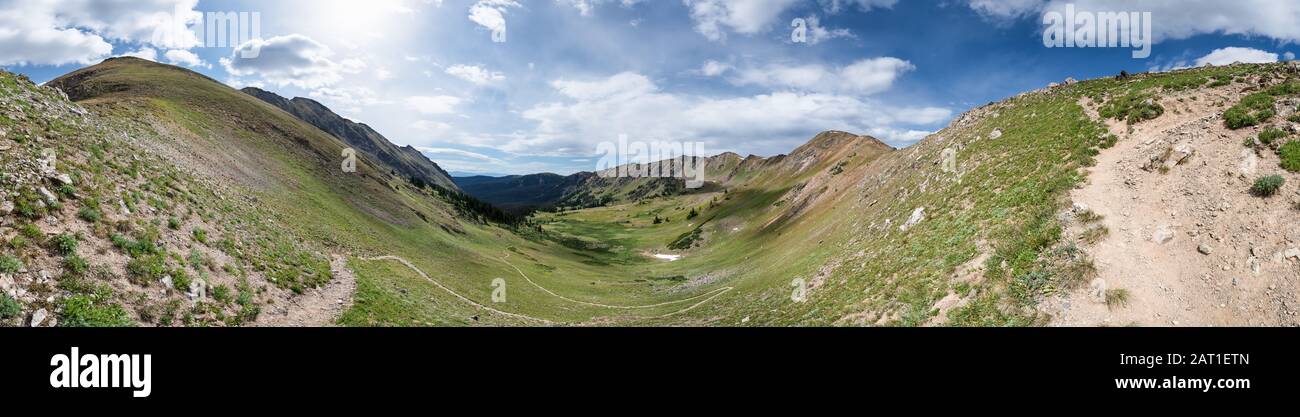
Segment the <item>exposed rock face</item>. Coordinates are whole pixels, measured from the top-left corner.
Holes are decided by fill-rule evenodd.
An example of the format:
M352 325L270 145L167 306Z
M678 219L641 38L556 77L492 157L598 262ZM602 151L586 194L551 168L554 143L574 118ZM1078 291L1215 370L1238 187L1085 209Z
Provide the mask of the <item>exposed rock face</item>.
M388 168L396 171L403 177L413 177L432 185L436 185L451 190L460 190L448 174L414 147L398 147L367 125L354 122L340 116L316 101L305 98L295 98L290 100L271 92L248 86L242 91L274 106L342 140L362 153L382 163Z

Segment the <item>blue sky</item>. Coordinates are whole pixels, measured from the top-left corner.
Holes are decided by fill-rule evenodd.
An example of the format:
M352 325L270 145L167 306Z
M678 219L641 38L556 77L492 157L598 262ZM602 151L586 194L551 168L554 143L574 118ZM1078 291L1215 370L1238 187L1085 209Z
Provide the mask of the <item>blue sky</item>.
M564 174L596 168L596 144L626 135L633 140L703 142L708 154L727 151L764 156L788 152L822 130L842 130L874 136L901 148L940 128L965 110L1071 77L1081 79L1210 63L1291 59L1298 50L1300 3L1279 1L1157 1L1083 0L1071 2L1078 10L1151 12L1155 40L1150 58L1133 59L1130 48L1047 48L1043 42L1043 15L1067 3L1053 0L501 0L238 1L148 0L121 2L83 0L0 1L1 66L41 82L110 56L128 54L185 66L237 87L256 86L285 95L315 98L346 117L369 124L397 144L417 146L447 170L460 173L518 174L548 171ZM200 45L192 39L154 37L170 22L192 23L208 12L259 12L261 37L237 47ZM804 19L807 43L791 42L795 18ZM505 24L506 42L493 42L493 27ZM258 58L240 57L257 46Z

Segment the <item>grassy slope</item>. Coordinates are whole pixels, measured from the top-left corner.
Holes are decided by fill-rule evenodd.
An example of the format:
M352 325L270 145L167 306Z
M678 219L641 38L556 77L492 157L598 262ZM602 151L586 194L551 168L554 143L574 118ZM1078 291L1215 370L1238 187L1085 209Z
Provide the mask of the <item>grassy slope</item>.
M935 315L934 302L952 292L968 301L948 314L952 325L1022 325L1035 323L1032 300L1064 282L1060 270L1039 260L1061 243L1055 217L1064 193L1081 180L1080 169L1090 164L1105 131L1075 103L1083 96L1114 97L1203 76L1198 70L1118 81L1095 80L1016 98L973 111L970 116L913 147L893 152L864 140L839 142L820 139L784 158L743 160L735 156L709 174L728 178L725 190L629 201L606 207L539 216L544 233L520 233L462 220L443 201L363 164L356 175L337 170L340 142L249 96L176 68L120 60L91 79L103 88L85 102L101 113L125 117L151 116L153 127L166 133L157 145L194 155L203 168L229 178L236 195L252 195L261 211L225 222L258 224L296 243L300 252L402 256L457 293L498 309L564 323L773 325L922 324ZM533 324L474 308L436 288L410 270L389 261L365 261L354 255L349 263L359 275L356 305L341 320L348 325L494 325ZM677 262L663 262L645 256L699 227L703 240ZM954 273L983 254L989 255L976 279L957 280ZM960 176L942 172L938 163L945 148L956 149ZM266 249L254 251L253 264L283 263L283 253ZM495 277L507 281L508 302L490 302ZM925 221L904 232L897 228L919 207L925 207ZM796 278L813 286L805 302L790 299ZM735 288L683 313L655 318L676 312L726 287ZM624 306L673 303L651 308L621 309L584 304L573 300ZM512 266L557 295L550 294L528 283ZM685 219L692 207L701 210L699 218ZM655 215L669 220L653 225Z

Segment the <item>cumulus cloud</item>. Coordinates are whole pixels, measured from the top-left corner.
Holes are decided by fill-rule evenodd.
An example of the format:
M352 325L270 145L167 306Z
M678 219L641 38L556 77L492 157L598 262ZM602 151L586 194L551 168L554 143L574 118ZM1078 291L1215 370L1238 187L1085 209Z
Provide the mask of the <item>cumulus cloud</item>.
M828 29L820 24L820 20L817 16L814 15L803 18L807 27L807 42L814 45L825 41L837 38L850 38L855 37L850 30L841 28L837 29Z
M1226 65L1238 62L1245 63L1270 63L1278 61L1278 54L1252 48L1236 47L1228 47L1217 49L1206 55L1197 59L1195 63L1197 67L1208 64L1217 65Z
M173 49L168 51L164 54L164 58L172 65L182 65L190 67L201 67L206 65L196 54L190 51Z
M279 36L264 40L254 39L236 48L230 57L220 59L222 65L233 77L258 76L270 83L280 86L291 85L306 89L313 89L335 84L341 80L344 74L357 72L366 65L359 60L346 60L341 64L330 59L333 54L330 48L308 37L298 34ZM251 59L244 56L256 56Z
M199 14L193 10L198 0L146 0L127 2L108 2L88 0L57 0L41 1L19 0L0 0L0 65L61 65L75 63L87 64L109 56L113 49L112 42L141 45L154 45L154 34L178 21L183 25L197 21ZM186 48L196 45L198 40L187 31L177 42Z
M505 80L503 73L490 71L480 66L462 65L453 65L445 70L446 73L476 85L482 86Z
M691 18L695 24L695 30L711 41L722 41L726 39L728 29L737 33L749 35L759 33L771 27L775 20L788 8L798 2L798 0L684 0L685 5L689 8Z
M1035 14L1039 12L1046 4L1046 0L969 0L968 6L981 15L993 19L1014 19Z
M710 60L705 62L703 66L700 68L699 73L708 77L715 77L721 75L727 71L733 69L732 65L712 60Z
M1246 63L1270 63L1278 61L1278 54L1257 49L1242 47L1227 47L1216 49L1205 55L1195 59L1190 59L1190 53L1176 58L1150 66L1152 71L1162 72L1202 66L1207 64L1216 65L1229 65L1237 62Z
M536 123L536 128L529 132L509 136L494 144L504 151L525 154L580 156L592 154L597 142L615 140L619 134L627 134L635 140L701 141L714 151L732 150L744 153L771 154L788 151L821 130L836 129L877 134L884 140L897 144L910 143L926 131L915 128L941 122L951 117L951 110L934 107L895 107L864 98L816 92L779 92L749 96L722 98L663 92L649 79L641 74L626 72L603 79L584 81L556 80L551 85L569 101L539 104L523 112L523 117Z
M439 96L415 96L407 98L407 104L416 111L422 114L436 115L443 114L454 114L458 105L462 102L462 99L453 96L441 95Z
M480 0L470 7L470 13L468 17L473 22L489 30L494 32L505 29L506 25L505 15L509 8L523 7L514 0Z
M829 68L820 64L787 65L777 64L742 70L730 80L737 85L753 85L776 89L790 89L804 91L845 93L846 94L872 94L888 90L901 75L915 69L911 62L892 57L880 57L860 60L841 68Z
M147 47L145 47L138 50L134 51L127 52L119 56L129 57L133 57L153 61L157 61L157 50Z

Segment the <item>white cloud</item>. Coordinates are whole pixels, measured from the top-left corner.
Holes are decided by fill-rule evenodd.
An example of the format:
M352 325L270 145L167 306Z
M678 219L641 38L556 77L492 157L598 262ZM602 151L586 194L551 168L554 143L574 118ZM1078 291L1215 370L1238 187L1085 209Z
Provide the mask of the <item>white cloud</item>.
M587 101L623 99L643 96L655 92L657 88L652 81L640 74L629 72L624 72L602 80L588 81L555 80L551 83L552 87L562 94L570 98Z
M345 109L351 113L360 113L363 107L373 106L388 103L388 101L382 99L371 89L364 87L341 87L335 88L329 87L325 87L311 91L308 96L319 101L327 103L332 106L338 106Z
M850 38L855 36L847 29L828 29L821 25L820 20L817 16L813 15L804 18L807 28L807 42L814 45L830 39L841 38Z
M1270 63L1278 61L1278 54L1252 48L1234 47L1226 47L1217 49L1206 55L1197 59L1195 63L1196 66L1204 66L1205 64L1220 65L1226 65L1238 62L1245 63Z
M1295 60L1296 56L1293 52L1288 51L1283 54L1284 59L1288 61Z
M505 30L506 25L505 15L508 8L523 7L513 0L480 0L471 6L468 18L472 21L491 31Z
M499 159L479 153L459 149L438 147L416 147L417 150L427 154L449 156L477 160L487 162L501 162Z
M343 65L330 59L333 54L330 48L308 37L298 34L279 36L265 40L255 39L234 49L231 57L221 59L222 66L234 77L259 76L266 81L279 86L291 85L306 89L313 89L335 84L341 80L344 74L358 72L365 64L358 60L345 60ZM256 58L244 58L246 52L251 56Z
M901 75L916 68L907 61L891 57L879 57L860 60L842 68L831 68L818 64L791 65L774 64L759 68L742 69L731 81L739 85L755 85L775 89L791 89L803 91L826 92L834 92L848 94L872 94L888 90Z
M205 63L194 53L187 50L182 50L175 49L167 51L164 55L164 57L171 65L182 65L192 67L198 67L205 66Z
M539 104L523 112L523 117L537 124L532 131L503 136L492 142L477 140L463 144L494 146L507 152L523 154L580 156L592 154L597 142L615 140L619 134L627 134L635 140L703 141L713 153L728 150L744 153L771 154L787 152L821 130L835 129L876 134L882 139L895 144L909 143L925 132L915 128L941 122L951 117L951 110L932 107L894 107L864 98L815 92L779 92L750 96L722 98L663 92L645 76L634 73L622 73L601 80L589 81L557 80L551 84L570 101Z
M731 64L710 60L705 62L699 71L700 74L709 77L716 77L734 68Z
M453 65L445 70L446 73L471 83L481 86L504 80L506 78L502 73L490 71L480 66L462 65Z
M154 48L144 47L138 50L125 53L119 56L133 57L153 61L157 61L157 52Z
M454 114L456 108L463 100L453 96L439 95L441 96L415 96L407 98L407 104L416 111L422 114L428 114L432 115L443 114Z
M453 128L450 124L442 122L423 120L419 120L411 125L412 128L417 130L439 134L444 134L450 132Z
M108 2L88 0L0 0L0 65L59 65L75 63L88 64L109 56L113 51L112 41L139 46L153 45L154 33L161 28L167 28L171 22L179 20L183 24L197 21L199 15L193 10L198 0L148 0L125 2ZM197 45L197 39L187 31L175 40L185 48Z
M380 81L388 80L393 78L393 73L386 67L381 66L375 69L375 78Z
M690 15L695 24L695 30L711 41L724 41L727 36L727 29L742 34L750 35L759 33L771 27L775 20L788 8L798 2L798 0L683 0L690 10Z
M1044 0L969 0L968 6L983 16L994 19L1015 19L1034 14L1040 11L1047 2Z

